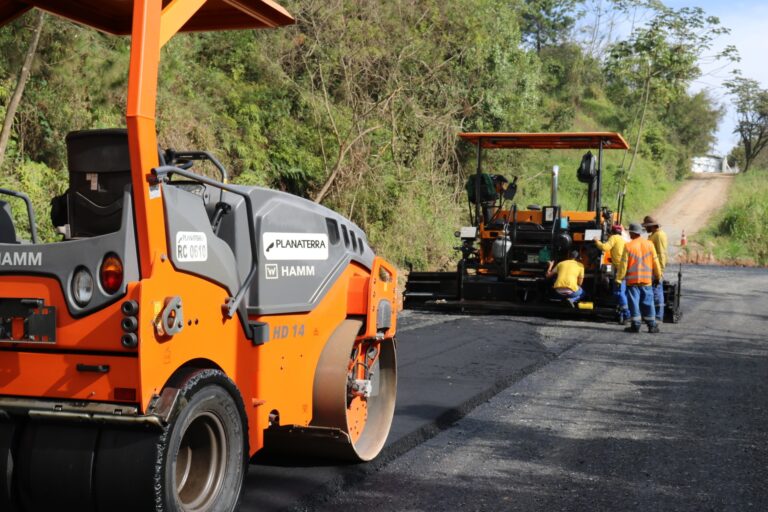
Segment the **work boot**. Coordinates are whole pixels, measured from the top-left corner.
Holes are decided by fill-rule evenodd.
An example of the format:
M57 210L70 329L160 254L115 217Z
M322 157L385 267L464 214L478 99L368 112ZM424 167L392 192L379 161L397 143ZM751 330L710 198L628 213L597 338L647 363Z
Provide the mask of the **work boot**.
M648 325L648 332L651 333L659 333L660 331L660 330L657 324L651 324L653 325Z
M632 322L630 326L625 328L623 332L638 333L640 332L640 325L641 324Z
M624 307L619 309L619 321L621 324L626 325L630 322L631 318L631 316L630 312L628 308Z

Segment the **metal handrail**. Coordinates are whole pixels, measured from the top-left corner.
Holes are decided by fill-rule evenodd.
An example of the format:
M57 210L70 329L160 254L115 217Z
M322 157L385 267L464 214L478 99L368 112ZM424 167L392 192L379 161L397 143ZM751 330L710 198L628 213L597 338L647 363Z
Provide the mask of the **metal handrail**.
M228 181L228 174L222 163L212 154L206 151L177 151L170 149L165 153L173 160L179 159L186 160L209 160L217 169L221 175L221 181L226 184ZM173 165L167 165L166 168Z
M29 196L24 193L2 188L0 188L0 194L6 195L20 199L24 201L26 205L28 216L32 243L37 244L38 240L35 216L31 200L30 200Z

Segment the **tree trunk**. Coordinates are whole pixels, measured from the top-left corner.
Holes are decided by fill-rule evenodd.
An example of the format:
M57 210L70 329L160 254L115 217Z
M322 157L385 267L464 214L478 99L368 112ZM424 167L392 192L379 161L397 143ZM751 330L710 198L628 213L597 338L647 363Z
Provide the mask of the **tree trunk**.
M361 132L352 140L346 143L342 143L342 145L339 149L339 153L335 164L330 174L325 183L314 199L313 199L315 203L321 203L330 189L333 183L340 171L342 163L346 155L356 142L369 133L380 128L380 124L376 126L367 128Z
M649 101L651 76L649 71L649 74L646 78L645 84L643 106L636 138L631 159L625 176L624 187L624 195L626 195L628 185L630 176L633 169L634 163L639 150L648 105Z
M7 108L5 118L0 136L0 169L2 167L15 115L19 105L28 79L31 71L31 68L39 41L43 26L45 13L41 10L38 15L32 39L29 45L23 65L14 91Z

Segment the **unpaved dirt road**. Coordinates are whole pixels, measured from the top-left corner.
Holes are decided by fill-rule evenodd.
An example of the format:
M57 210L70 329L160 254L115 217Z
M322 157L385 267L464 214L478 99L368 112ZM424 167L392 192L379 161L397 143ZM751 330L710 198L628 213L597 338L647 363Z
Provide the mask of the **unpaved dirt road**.
M684 229L689 242L695 239L695 233L705 226L713 215L726 203L729 189L733 179L733 175L697 175L684 183L665 204L656 210L653 214L669 237L670 248L670 255L673 259L678 250L682 232Z

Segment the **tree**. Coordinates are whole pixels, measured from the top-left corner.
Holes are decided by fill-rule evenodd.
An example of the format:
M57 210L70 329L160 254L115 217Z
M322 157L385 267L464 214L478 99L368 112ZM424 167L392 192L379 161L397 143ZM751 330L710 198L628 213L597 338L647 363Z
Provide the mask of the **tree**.
M706 91L701 91L695 94L682 96L671 105L664 117L665 124L669 126L670 132L669 140L677 149L676 178L681 179L690 172L691 157L707 154L711 149L716 139L715 134L719 123L724 113L724 108L715 102Z
M17 83L6 110L5 118L0 136L0 167L2 167L14 119L30 74L32 65L42 30L45 16L44 11L39 11L31 41L27 50L24 62L21 69Z
M621 96L627 104L635 103L649 87L654 104L666 108L677 98L686 93L689 84L702 75L698 63L720 35L728 34L730 30L722 26L718 17L707 16L701 8L684 8L677 10L661 6L647 24L634 30L628 39L618 42L611 47L605 67L607 77L617 97ZM735 48L728 46L713 58L737 60Z
M576 10L578 5L582 4L585 0L526 0L522 16L522 34L524 39L536 49L539 54L544 46L559 44L568 38L570 32L580 14Z
M629 106L639 105L639 122L632 156L624 177L624 194L641 143L645 124L649 109L659 109L661 114L668 113L675 101L686 95L689 84L702 75L698 63L703 54L711 48L715 39L721 35L729 33L729 29L721 26L718 17L707 16L702 8L683 8L676 10L658 4L655 8L656 14L646 25L636 28L627 40L620 41L611 47L605 69L608 82L617 103ZM730 46L714 57L735 60L737 56L734 48Z
M737 113L737 124L734 132L739 134L743 154L744 164L743 172L747 172L752 164L768 143L768 90L762 89L756 80L743 77L737 73L734 78L725 82L725 86L733 97Z

